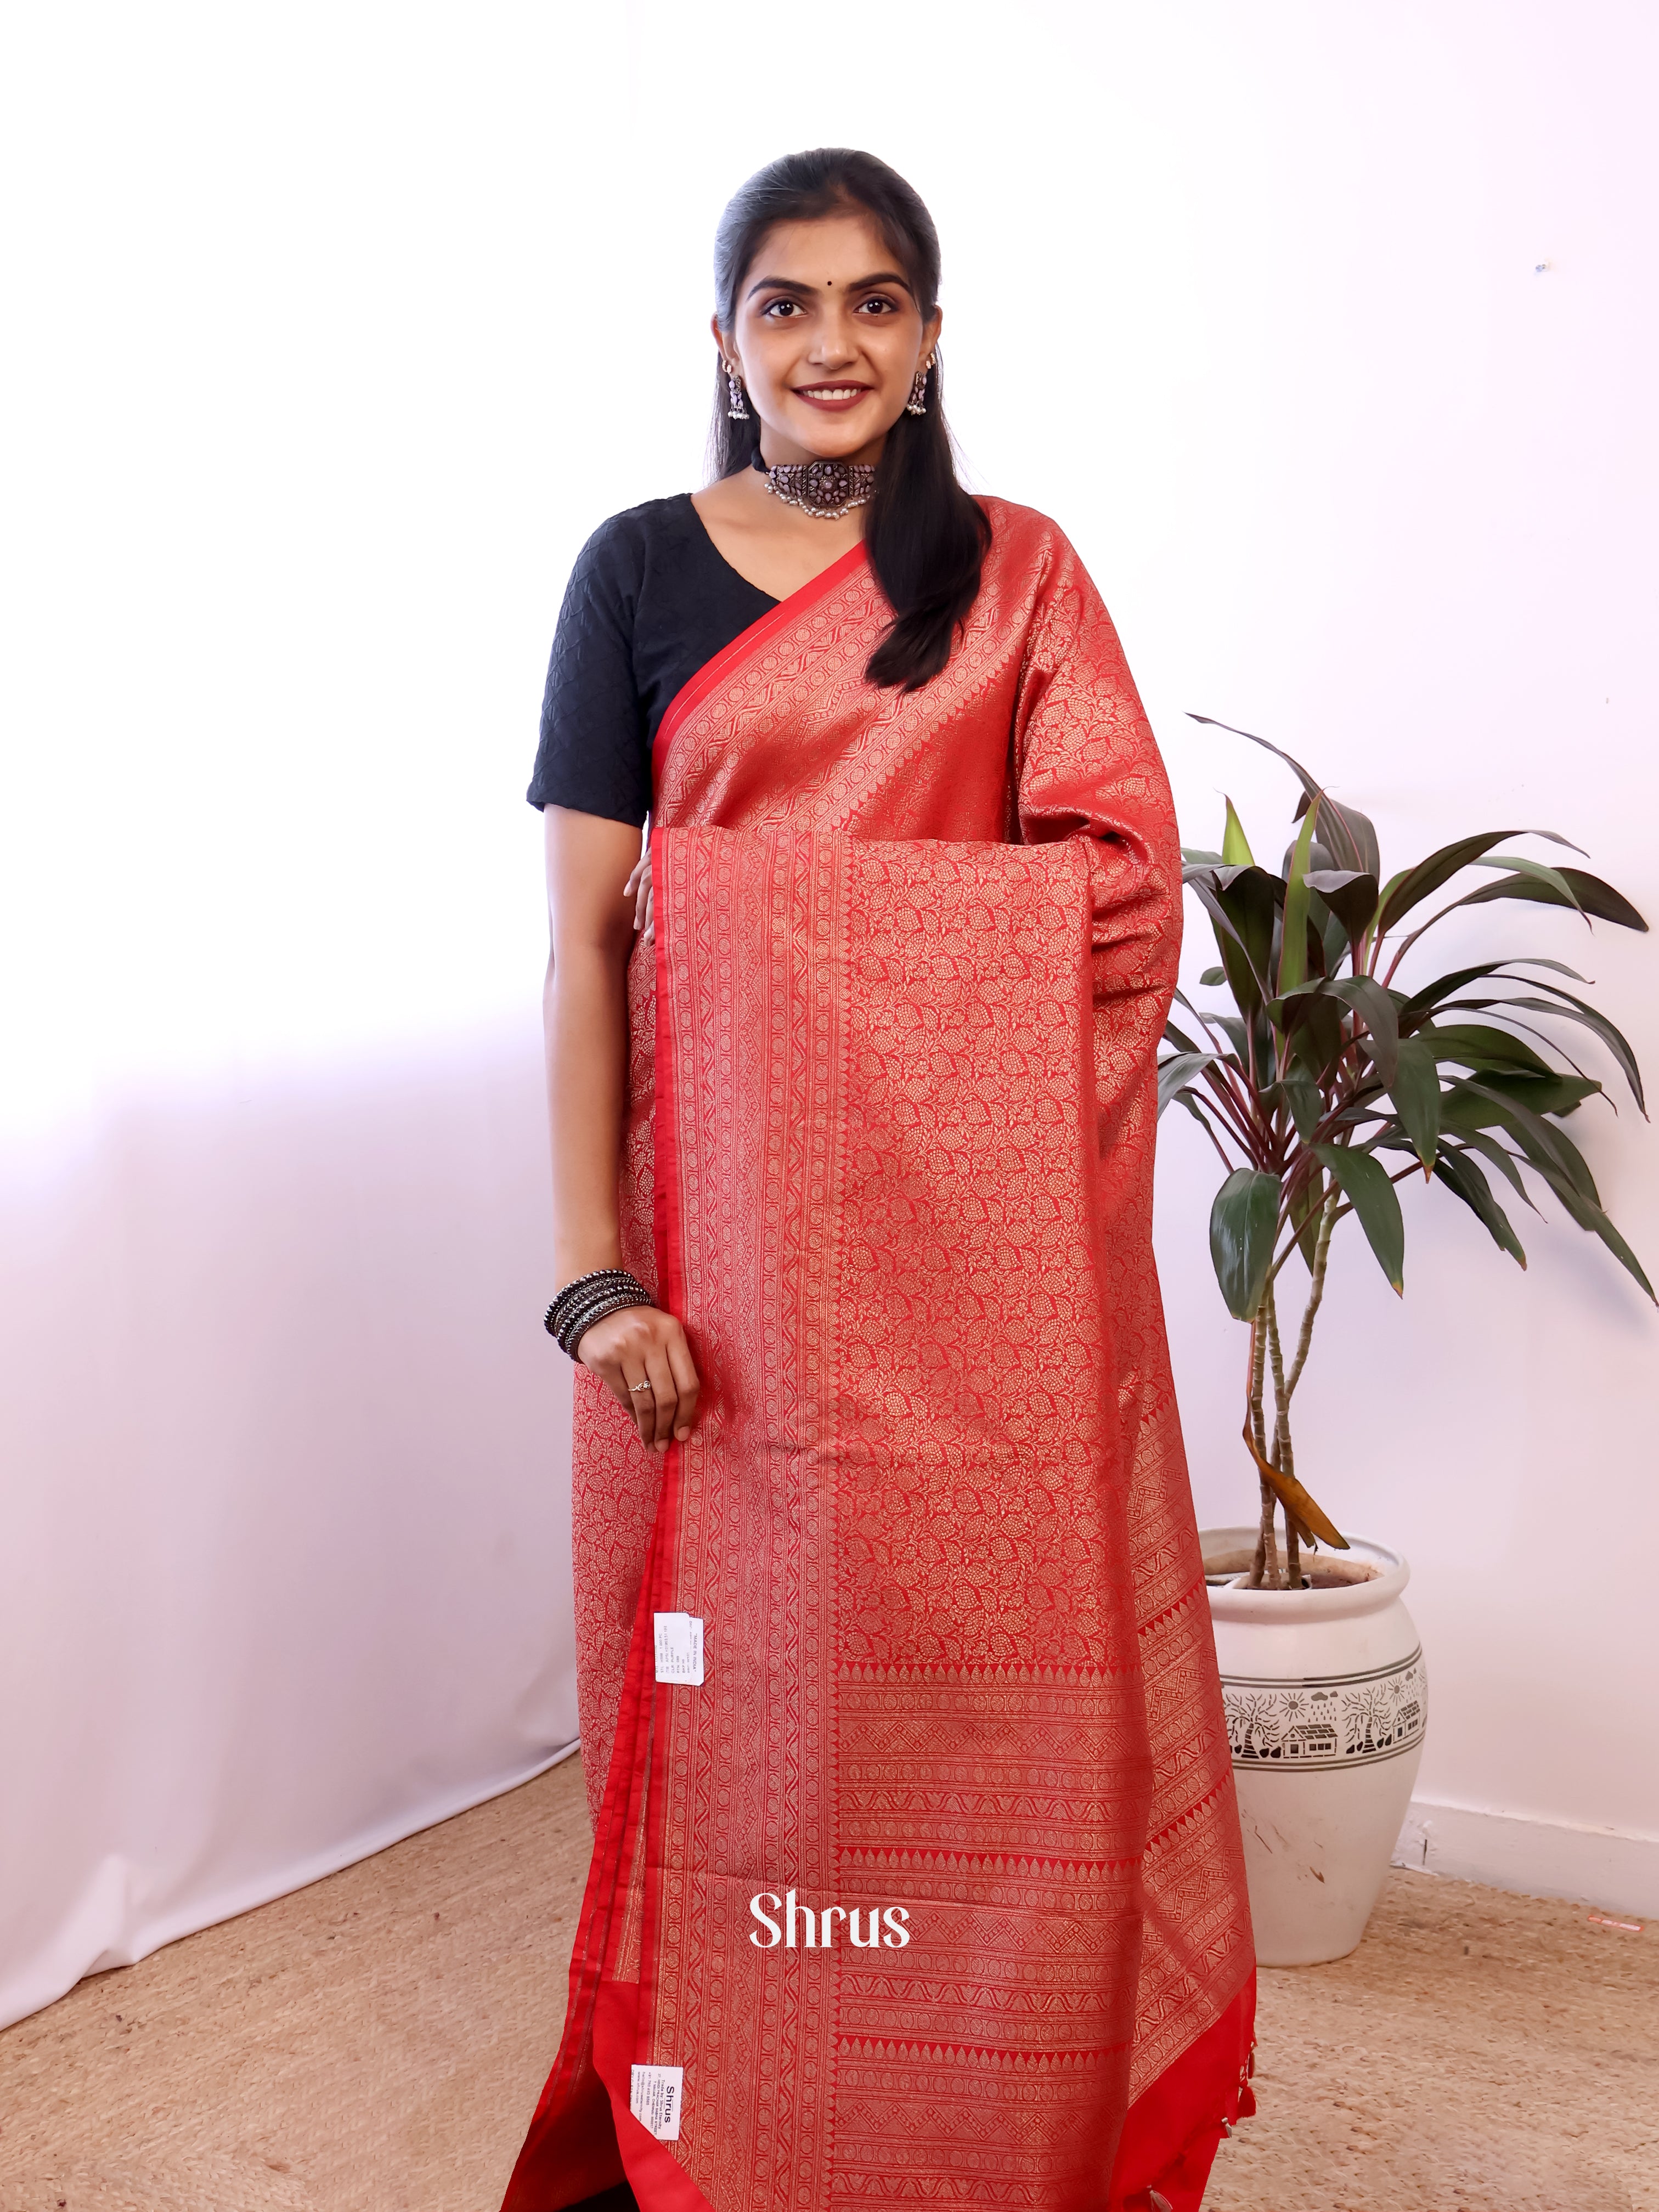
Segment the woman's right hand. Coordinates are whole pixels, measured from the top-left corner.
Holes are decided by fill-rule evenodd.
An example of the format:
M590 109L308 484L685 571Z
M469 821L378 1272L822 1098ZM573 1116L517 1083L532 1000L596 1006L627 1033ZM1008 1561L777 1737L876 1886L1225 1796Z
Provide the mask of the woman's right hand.
M624 897L634 901L634 927L636 933L641 933L647 947L654 942L654 923L652 862L650 846L647 842L624 887Z
M580 1336L576 1348L578 1358L605 1383L635 1422L641 1442L649 1450L665 1451L671 1440L686 1441L693 1431L700 1393L700 1380L683 1327L674 1316L654 1307L634 1307L617 1311L592 1324Z

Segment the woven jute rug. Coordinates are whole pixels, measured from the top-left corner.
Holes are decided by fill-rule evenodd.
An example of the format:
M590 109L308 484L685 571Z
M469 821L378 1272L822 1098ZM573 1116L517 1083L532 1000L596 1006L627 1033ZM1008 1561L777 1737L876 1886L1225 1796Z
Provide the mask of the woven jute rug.
M556 2042L589 1840L581 1777L575 1762L299 1893L81 1985L46 2011L0 2035L0 2212L494 2212ZM1584 1911L1416 1875L1395 1874L1360 1950L1334 1966L1263 1973L1257 2117L1222 2148L1207 2212L1659 2212L1659 1929L1631 1934L1591 1919Z

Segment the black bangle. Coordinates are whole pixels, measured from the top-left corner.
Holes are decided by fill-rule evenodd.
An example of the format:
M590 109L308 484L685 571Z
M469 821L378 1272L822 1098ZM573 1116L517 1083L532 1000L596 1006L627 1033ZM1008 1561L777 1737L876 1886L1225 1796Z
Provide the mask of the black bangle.
M585 1309L567 1324L559 1339L562 1349L574 1359L580 1340L592 1325L618 1310L650 1305L652 1302L648 1297L635 1293L619 1291L592 1309Z
M626 1270L617 1268L595 1269L571 1280L556 1295L545 1315L544 1324L550 1334L556 1334L573 1310L595 1296L616 1288L641 1289L636 1278Z
M546 1311L544 1325L567 1354L574 1358L580 1339L590 1327L612 1312L653 1304L652 1295L634 1274L624 1269L609 1268L591 1271L563 1286Z

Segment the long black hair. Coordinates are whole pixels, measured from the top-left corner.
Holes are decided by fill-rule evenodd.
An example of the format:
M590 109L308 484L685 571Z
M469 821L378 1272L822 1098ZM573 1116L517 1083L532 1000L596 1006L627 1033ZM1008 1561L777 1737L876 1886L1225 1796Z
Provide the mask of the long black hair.
M922 416L902 413L886 435L864 538L871 566L895 616L866 668L869 682L910 691L924 685L945 667L957 629L975 604L992 532L987 515L957 482L942 403L942 378L936 349ZM738 290L767 231L775 225L860 209L874 220L907 277L924 320L936 307L941 261L937 233L925 204L911 186L880 160L860 150L831 148L786 155L752 175L730 200L717 229L714 256L717 317L723 332L735 327ZM718 365L711 454L716 477L729 476L750 465L760 442L760 422L729 418L725 372Z

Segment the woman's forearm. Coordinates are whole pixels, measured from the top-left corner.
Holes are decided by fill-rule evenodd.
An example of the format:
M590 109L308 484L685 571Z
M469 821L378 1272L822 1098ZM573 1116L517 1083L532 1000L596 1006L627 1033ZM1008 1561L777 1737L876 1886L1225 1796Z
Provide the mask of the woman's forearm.
M550 961L544 993L544 1016L556 1234L556 1273L561 1284L592 1269L621 1264L617 1192L626 1084L627 1033L625 941L615 949L578 944Z
M557 1278L560 1286L594 1269L621 1265L618 1187L626 1101L628 1039L627 968L638 933L650 939L649 872L636 827L550 805L545 811L552 955L544 995ZM615 1310L584 1328L574 1348L576 1358L609 1390L647 1448L659 1452L691 1435L699 1404L700 1376L682 1322L667 1311L645 1305Z

